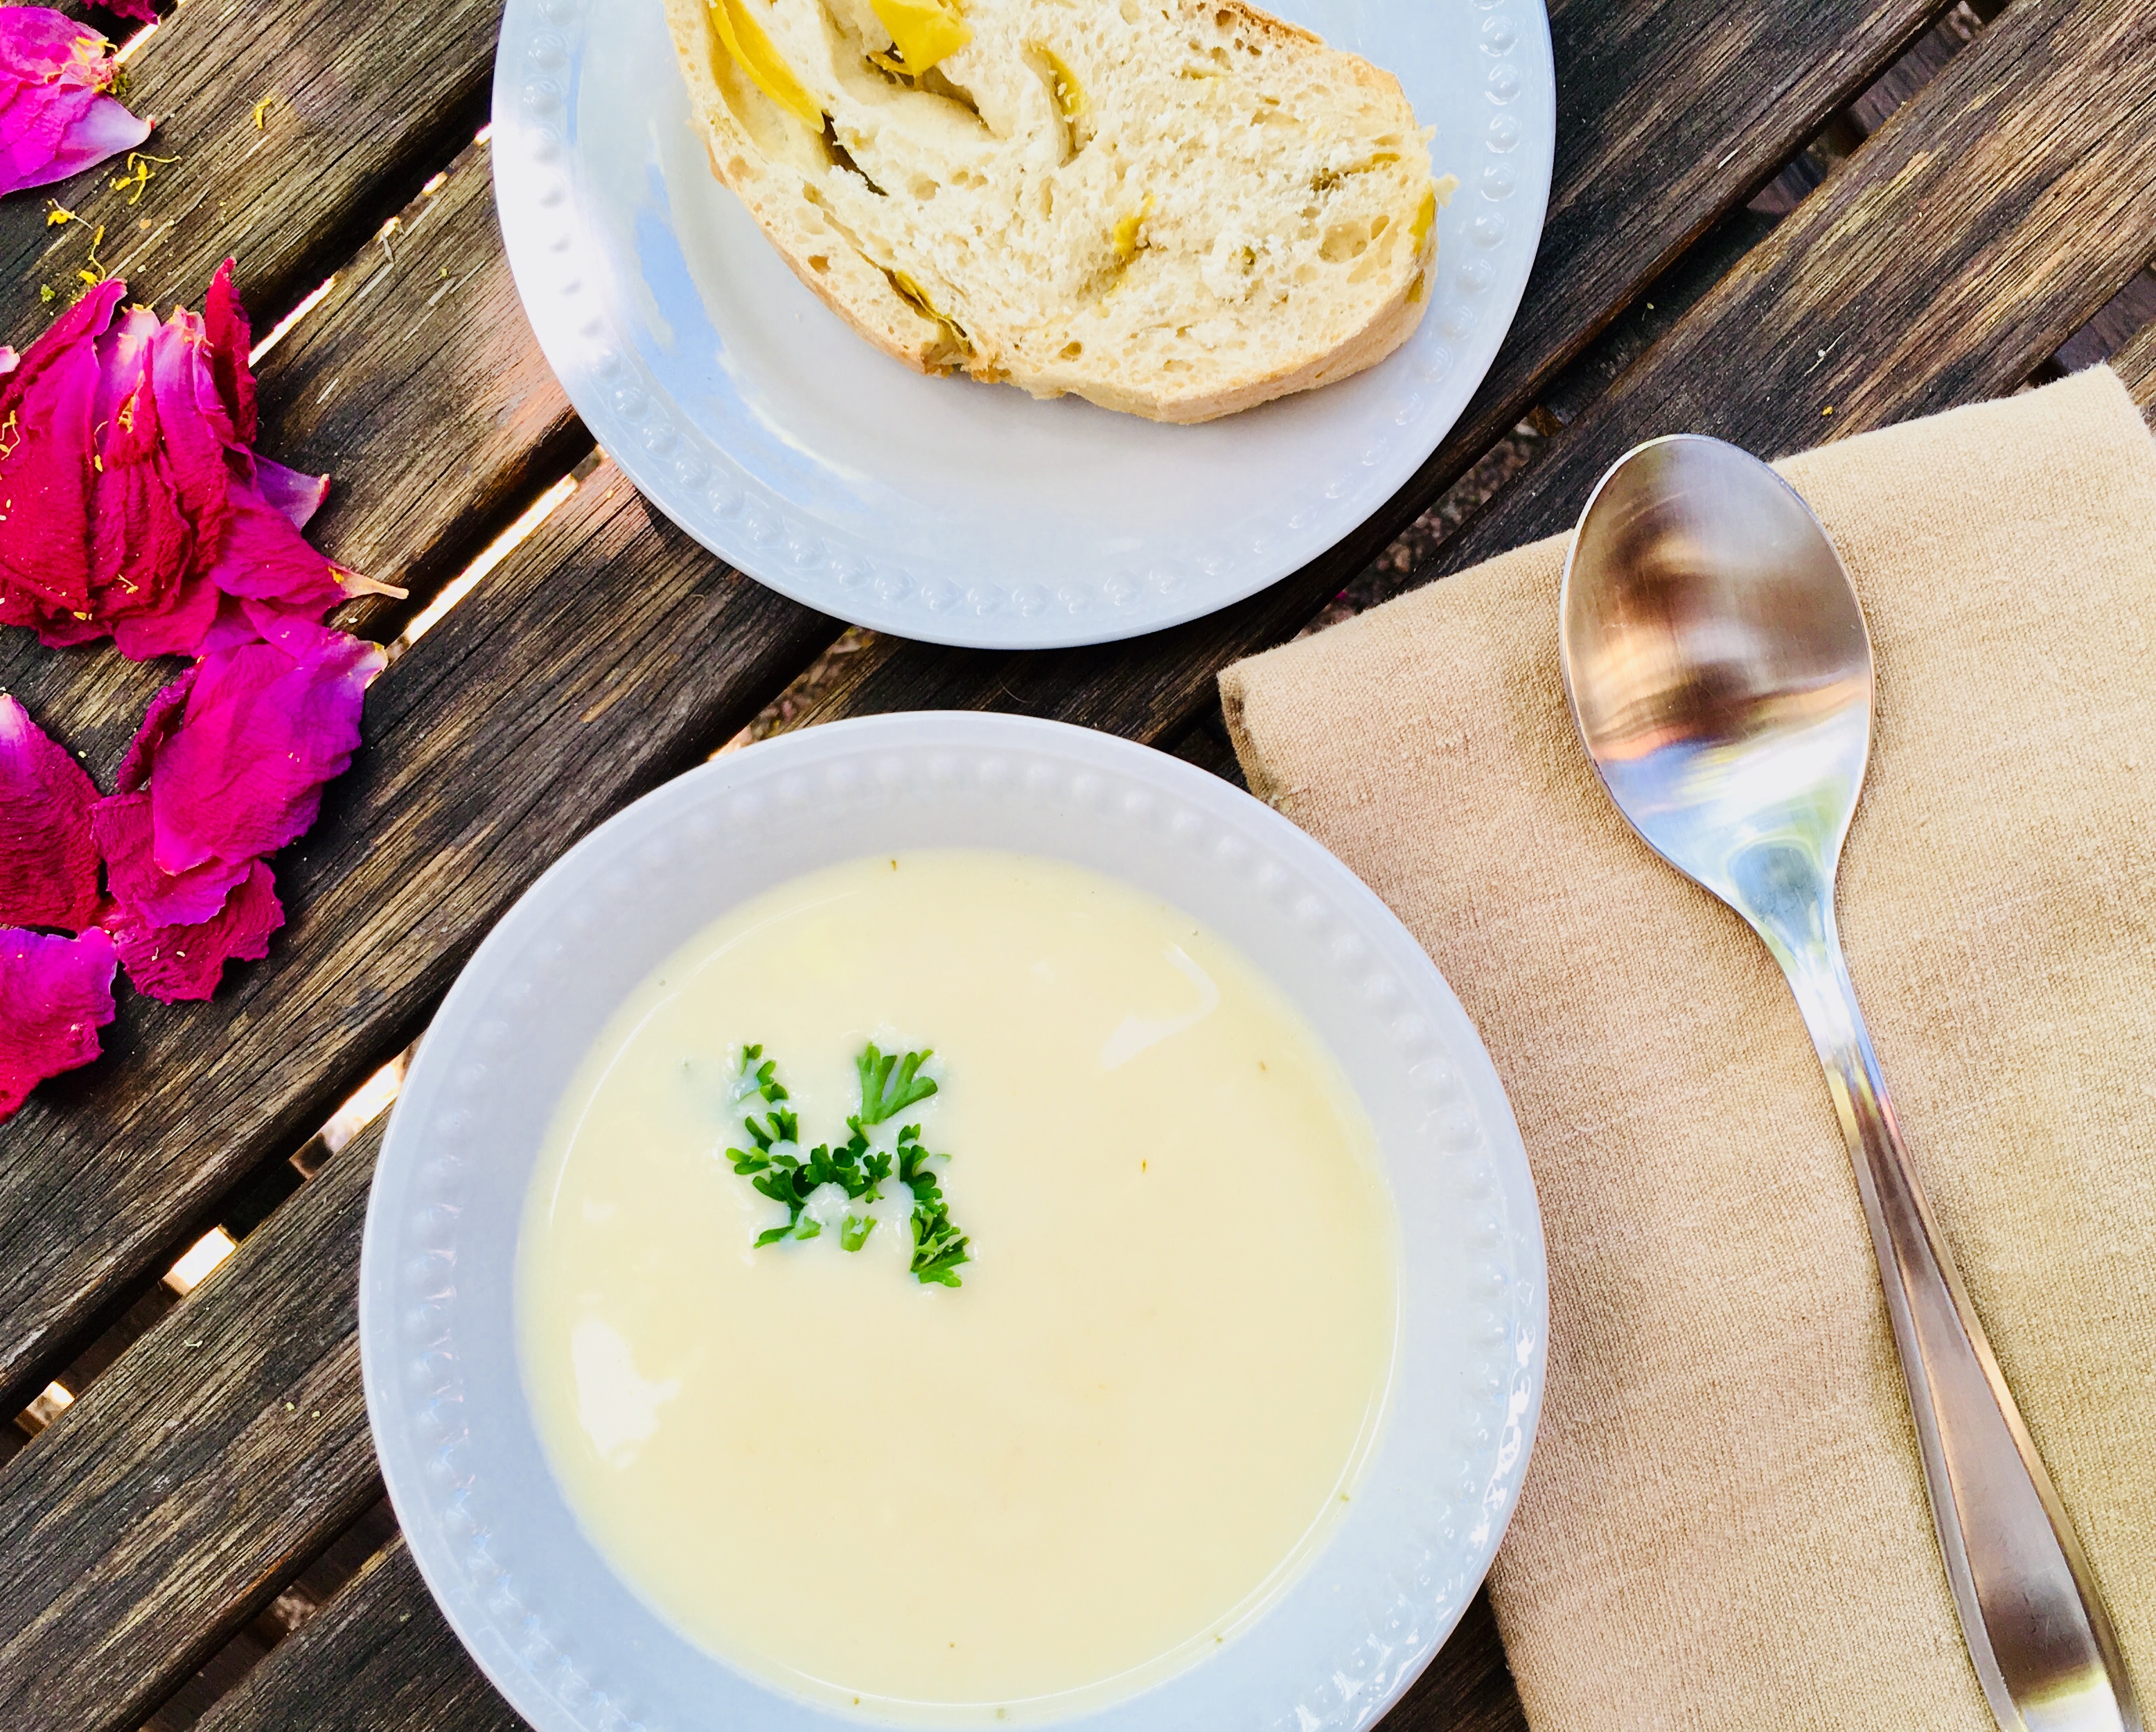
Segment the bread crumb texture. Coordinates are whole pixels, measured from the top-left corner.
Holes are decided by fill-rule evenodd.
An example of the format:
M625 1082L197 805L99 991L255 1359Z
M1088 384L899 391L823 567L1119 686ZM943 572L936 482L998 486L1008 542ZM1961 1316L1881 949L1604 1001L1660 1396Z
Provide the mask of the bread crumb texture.
M1393 75L1293 26L1227 0L668 0L672 29L716 173L742 200L800 278L880 347L925 372L959 372L1168 421L1199 422L1350 375L1390 354L1419 322L1435 250L1435 214L1453 183L1432 182L1425 136Z

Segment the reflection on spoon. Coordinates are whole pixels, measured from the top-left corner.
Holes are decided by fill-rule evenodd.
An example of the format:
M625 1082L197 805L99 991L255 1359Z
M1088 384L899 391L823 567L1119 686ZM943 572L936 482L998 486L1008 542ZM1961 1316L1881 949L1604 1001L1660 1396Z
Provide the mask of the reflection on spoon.
M1200 1001L1192 1010L1168 1019L1147 1019L1127 1015L1102 1045L1101 1061L1103 1070L1114 1070L1151 1047L1195 1025L1214 1010L1220 1002L1219 990L1213 980L1179 946L1169 945L1164 953L1168 963L1198 989Z
M678 1394L681 1386L678 1378L651 1382L638 1375L629 1344L617 1331L596 1315L587 1315L572 1329L570 1344L580 1425L597 1451L612 1467L625 1467L634 1458L639 1445L657 1432L659 1408Z

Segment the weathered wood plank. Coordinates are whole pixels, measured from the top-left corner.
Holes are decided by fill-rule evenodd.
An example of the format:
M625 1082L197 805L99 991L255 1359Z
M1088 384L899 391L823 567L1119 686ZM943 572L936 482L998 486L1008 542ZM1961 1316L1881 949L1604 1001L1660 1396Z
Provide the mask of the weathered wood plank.
M1616 7L1600 0L1552 0L1549 9L1558 96L1558 138L1549 204L1534 272L1507 342L1452 433L1379 513L1304 574L1330 597L1373 559L1518 419L1546 382L1702 234L1778 169L1845 102L1875 80L1952 0L1818 0L1794 8L1764 0L1645 0Z
M1524 398L1538 378L1578 350L1634 293L1804 144L1826 116L1877 77L1947 5L1723 4L1710 10L1681 0L1619 7L1559 0L1549 8L1559 91L1558 157L1534 285L1521 318L1543 334L1542 343L1510 345L1478 394L1477 404ZM1499 417L1500 430L1517 418L1516 409Z
M309 530L316 544L353 568L425 594L450 575L478 542L589 449L589 441L550 371L522 315L493 215L488 146L474 143L459 155L435 193L415 198L401 213L393 254L371 244L339 267L332 292L265 357L259 373L260 450L296 468L332 475L332 493ZM0 687L13 693L101 778L116 765L151 696L173 675L176 663L130 664L105 645L56 654L25 631L0 632ZM372 597L341 610L339 624L367 635L394 616L397 604Z
M276 1593L287 1578L380 1495L357 1365L356 1278L367 1192L381 1135L378 1123L354 1140L0 1474L0 1729L50 1728L54 1703L66 1703L69 1724L85 1729L133 1727Z
M2156 248L2156 51L2148 0L2035 0L2013 8L1731 271L1446 548L1424 579L1568 523L1599 470L1631 442L1662 432L1691 428L1772 453L2010 388L2105 301ZM1155 740L1171 736L1214 702L1214 676L1225 662L1289 637L1337 591L1339 573L1322 563L1235 608L1132 645L1046 655L970 655L888 641L859 656L807 718L916 707L1018 708Z
M2127 388L2153 424L2156 424L2156 324L2150 325L2112 357L2109 363L2125 382Z
M383 675L369 696L366 751L328 796L316 830L275 862L290 921L266 964L237 969L213 1003L168 1008L130 996L105 1033L105 1058L48 1085L7 1128L0 1174L0 1400L18 1402L127 1286L151 1271L235 1180L261 1159L299 1145L334 1103L413 1036L479 937L548 861L595 822L682 768L746 722L839 628L733 573L654 514L612 467L603 465L543 527Z
M115 192L110 169L80 175L53 191L83 222L49 229L44 197L26 193L0 203L0 339L20 347L44 328L53 308L40 299L40 285L70 290L97 228L105 231L97 262L126 278L140 300L198 304L213 267L228 252L238 255L250 306L277 310L305 292L468 141L481 115L500 14L495 0L385 0L358 8L336 0L289 0L270 8L241 0L193 0L161 27L131 63L131 105L163 122L146 148L167 162L145 188Z
M293 467L332 475L336 485L308 532L331 556L376 578L429 594L539 489L570 468L592 445L540 350L519 301L494 213L490 145L475 142L457 156L439 186L403 208L390 248L368 244L337 268L332 290L266 359L260 445ZM345 629L371 636L390 606L362 601L339 615Z
M390 1544L310 1623L274 1650L241 1688L198 1724L198 1732L519 1732L526 1725L479 1673L434 1606L401 1538Z

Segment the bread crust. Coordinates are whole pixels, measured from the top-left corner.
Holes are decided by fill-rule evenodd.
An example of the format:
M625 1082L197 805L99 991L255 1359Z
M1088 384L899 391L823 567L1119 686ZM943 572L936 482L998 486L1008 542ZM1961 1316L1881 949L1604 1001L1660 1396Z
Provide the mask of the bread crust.
M710 0L666 0L670 27L713 172L743 203L796 277L843 320L885 353L925 374L967 373L978 380L1015 383L1039 396L1078 395L1104 408L1173 424L1199 424L1349 377L1383 360L1412 335L1425 310L1436 245L1435 221L1414 245L1412 270L1353 327L1317 349L1270 357L1228 378L1183 387L1168 373L1125 380L1095 369L1026 367L993 345L985 348L952 319L934 316L904 293L896 273L877 264L798 164L778 160L752 133L739 110L756 107L711 22ZM1239 0L1208 0L1203 10L1217 21L1228 20L1271 53L1322 54L1332 68L1414 124L1404 95L1393 75L1357 56L1327 49L1317 35ZM1430 185L1438 203L1450 193L1450 181ZM736 85L731 100L720 80L726 73Z

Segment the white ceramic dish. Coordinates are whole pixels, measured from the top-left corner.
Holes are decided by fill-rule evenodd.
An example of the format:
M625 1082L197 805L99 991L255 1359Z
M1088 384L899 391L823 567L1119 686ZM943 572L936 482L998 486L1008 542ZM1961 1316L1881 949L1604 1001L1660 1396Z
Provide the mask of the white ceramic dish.
M547 357L592 433L652 501L703 544L773 588L850 621L920 640L977 646L1043 647L1125 638L1213 611L1303 566L1363 523L1410 476L1450 428L1486 371L1513 315L1537 252L1553 155L1555 95L1547 20L1540 0L1278 0L1270 8L1395 71L1433 139L1433 166L1462 183L1439 224L1440 249L1428 315L1404 349L1357 378L1194 429L1160 426L1071 399L1038 403L1014 388L920 377L873 349L798 283L707 167L657 0L507 0L494 86L494 166L503 233L523 301Z
M1087 1732L1203 1732L1224 1727L1332 1732L1373 1722L1426 1665L1480 1585L1521 1488L1540 1401L1545 1334L1543 1244L1524 1152L1494 1071L1458 1002L1407 932L1345 866L1264 804L1175 758L1093 732L1023 718L928 712L831 724L718 758L656 791L603 826L552 867L486 938L442 1006L397 1105L372 1187L362 1257L360 1322L365 1386L383 1473L413 1555L454 1627L492 1680L539 1732L807 1732L838 1717L762 1685L691 1644L624 1586L583 1535L548 1471L516 1367L511 1269L526 1188L562 1087L619 1001L685 938L737 902L817 866L886 849L972 845L1032 851L1104 871L1194 912L1287 990L1342 1061L1376 1127L1405 1236L1399 1348L1388 1418L1351 1507L1303 1575L1243 1632L1190 1668L1135 1698L1058 1724Z

